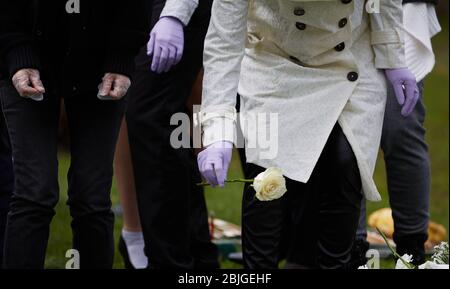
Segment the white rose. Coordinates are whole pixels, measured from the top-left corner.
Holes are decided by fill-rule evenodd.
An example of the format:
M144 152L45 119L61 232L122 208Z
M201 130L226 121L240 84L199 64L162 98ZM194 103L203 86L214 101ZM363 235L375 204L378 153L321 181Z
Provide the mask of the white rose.
M258 200L263 201L270 201L281 198L287 191L286 186L285 178L283 177L281 169L272 167L267 169L261 173L254 179L253 186L256 192L256 196Z

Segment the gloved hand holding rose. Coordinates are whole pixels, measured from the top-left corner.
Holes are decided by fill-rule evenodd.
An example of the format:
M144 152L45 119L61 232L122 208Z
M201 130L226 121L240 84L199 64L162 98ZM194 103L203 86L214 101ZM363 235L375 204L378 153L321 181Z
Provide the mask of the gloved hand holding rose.
M231 160L233 145L231 142L222 141L211 144L198 154L198 163L199 169L203 176L210 185L214 187L217 186L223 187L224 186L227 175L228 168Z

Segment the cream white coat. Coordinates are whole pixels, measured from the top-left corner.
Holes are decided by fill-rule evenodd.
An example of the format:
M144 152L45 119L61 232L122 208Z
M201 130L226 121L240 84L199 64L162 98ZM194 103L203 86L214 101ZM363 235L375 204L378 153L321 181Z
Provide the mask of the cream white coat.
M361 176L364 194L368 200L377 201L380 197L372 177L379 147L386 97L386 82L381 69L406 67L402 34L402 0L381 0L379 13L368 14L365 8L365 0L323 0L214 0L211 21L205 44L203 96L202 107L199 120L202 125L204 146L221 140L236 141L235 129L237 122L235 107L237 93L241 94L241 113L245 115L251 113L278 113L278 152L275 158L261 158L261 148L246 148L247 161L265 167L279 167L287 177L300 182L308 181L333 127L338 122L342 128L356 156ZM262 134L261 126L243 130L248 144L257 129ZM357 81L350 81L347 76L352 72L358 73ZM345 49L339 52L334 47L345 42Z

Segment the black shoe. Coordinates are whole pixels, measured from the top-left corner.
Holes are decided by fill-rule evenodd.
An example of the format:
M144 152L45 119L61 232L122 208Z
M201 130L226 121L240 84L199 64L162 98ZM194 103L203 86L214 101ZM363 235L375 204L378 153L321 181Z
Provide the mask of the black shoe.
M368 261L366 254L369 249L369 244L366 240L362 239L358 239L360 240L355 240L351 254L351 258L349 263L347 264L347 268L351 270L355 270L362 266L366 265Z
M125 269L131 270L135 270L136 269L132 264L130 260L127 247L122 235L121 235L119 239L118 249L123 259L125 265Z
M417 266L426 262L425 253L425 249L424 244L428 238L427 234L414 234L412 235L404 236L400 237L394 236L394 241L396 245L396 250L399 255L402 256L405 254L412 255L412 263Z

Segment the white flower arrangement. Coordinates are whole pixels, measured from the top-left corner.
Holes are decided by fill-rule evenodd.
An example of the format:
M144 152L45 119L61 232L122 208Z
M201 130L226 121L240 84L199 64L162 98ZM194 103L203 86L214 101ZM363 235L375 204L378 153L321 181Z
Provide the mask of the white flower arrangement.
M449 264L449 244L446 242L441 242L440 244L434 247L435 252L432 257L433 262L437 264Z
M441 242L438 246L434 246L435 252L432 257L432 261L428 261L421 265L415 266L412 262L413 260L411 255L406 254L401 256L392 248L383 232L377 228L377 230L383 238L387 245L389 249L390 249L394 256L398 258L395 269L449 269L449 247L447 242Z

